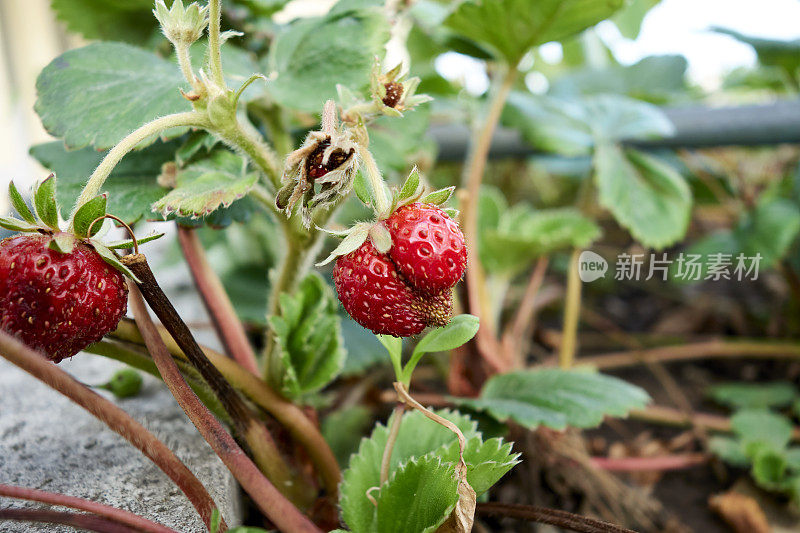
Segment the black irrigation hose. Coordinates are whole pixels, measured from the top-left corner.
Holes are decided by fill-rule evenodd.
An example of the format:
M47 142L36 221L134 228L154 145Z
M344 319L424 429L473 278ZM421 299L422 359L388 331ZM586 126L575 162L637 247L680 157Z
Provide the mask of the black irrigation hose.
M650 141L637 141L628 143L638 147L655 148L702 147L740 145L750 146L786 143L800 143L800 100L785 100L763 105L711 108L704 106L688 106L664 108L664 112L674 125L676 131L674 136ZM433 125L428 132L439 147L439 161L453 161L464 160L471 133L467 126L458 124ZM499 127L495 133L490 152L490 158L523 157L537 152L515 130Z

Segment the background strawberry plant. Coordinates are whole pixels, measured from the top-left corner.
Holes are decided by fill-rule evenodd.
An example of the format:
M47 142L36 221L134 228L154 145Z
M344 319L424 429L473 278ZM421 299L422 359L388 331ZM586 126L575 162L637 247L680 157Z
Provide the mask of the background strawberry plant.
M686 79L686 61L680 56L652 56L630 65L618 63L595 29L604 22L633 37L655 1L523 0L400 1L340 0L318 14L287 20L284 0L186 2L53 0L52 11L67 28L89 42L55 58L37 77L35 111L54 141L30 147L30 155L55 175L33 188L34 219L13 184L10 194L18 215L0 218L4 232L33 231L63 254L63 234L93 247L130 279L129 315L85 352L117 360L160 378L248 495L247 526L288 531L415 531L526 530L538 522L578 531L661 531L764 530L765 524L794 520L798 498L797 399L791 380L797 379L797 237L800 230L795 146L748 148L719 146L800 141L791 120L798 83L797 43L753 38L724 28L713 28L754 48L759 65L730 73L720 91L709 95ZM0 354L98 416L157 463L187 495L210 532L231 528L192 472L147 430L19 342L16 322L0 336ZM614 256L657 253L760 255L760 277L754 281L686 282L673 267L664 279L628 280L614 276ZM120 526L163 531L146 518L0 484L0 496L65 504L90 514L60 516L61 522L104 531ZM176 263L186 264L218 339L215 349L200 345L168 298L188 287L159 286ZM429 271L447 263L429 239L446 226L448 242L467 243L464 278L430 287ZM491 84L477 96L433 68L455 53L477 60ZM606 277L585 286L578 277L580 251L594 249L612 263ZM435 254L433 263L401 255L405 229L413 230ZM102 244L91 223L113 232L109 214L139 241ZM125 373L101 387L121 397L137 393L138 375ZM441 218L424 227L400 220L403 210ZM0 521L54 518L0 509ZM780 99L791 111L779 118L777 108L751 106L765 99ZM541 46L561 44L561 61L543 61ZM401 340L406 319L425 331ZM719 122L716 129L696 126L694 114ZM13 301L0 300L0 317L16 313ZM791 124L763 133L757 121ZM710 112L706 103L749 104ZM547 80L546 90L532 90L535 76Z

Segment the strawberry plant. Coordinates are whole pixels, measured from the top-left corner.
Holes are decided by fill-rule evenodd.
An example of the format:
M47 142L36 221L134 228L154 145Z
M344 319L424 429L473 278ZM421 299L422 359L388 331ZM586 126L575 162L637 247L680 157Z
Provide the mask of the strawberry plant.
M31 146L30 155L55 174L36 183L28 199L10 182L8 199L17 213L0 218L7 237L0 242L0 355L87 409L153 461L184 493L208 531L464 532L500 526L497 515L582 531L658 530L673 519L608 473L614 458L592 456L581 432L630 415L682 424L690 408L669 419L640 387L596 369L645 362L673 400L680 389L646 352L650 343L614 329L614 301L601 316L587 309L578 270L582 250L605 238L627 251L680 249L764 255L764 268L783 268L797 291L792 255L800 228L797 181L729 184L727 225L688 242L694 209L705 207L709 193L698 184L699 165L647 144L675 135L675 127L657 105L688 96L681 57L649 58L630 66L598 62L596 23L612 20L624 34L636 33L649 3L600 0L481 0L397 2L338 0L325 12L288 21L283 0L127 0L54 0L51 7L68 28L92 42L56 57L38 76L35 111L55 141ZM95 388L125 399L140 392L143 372L161 380L249 498L244 526L222 515L208 490L168 447L111 401L78 382L56 363L90 353L131 366ZM763 389L715 389L713 397L738 409L730 422L735 438L692 436L733 465L750 467L759 485L797 499L799 470L789 418L767 409L798 403L792 386ZM86 513L0 512L0 519L55 521L101 531L170 531L147 517L69 496L0 484L0 495L78 509ZM219 350L199 344L166 274L176 263L185 264L218 340ZM435 60L454 52L481 60L492 86L480 97L467 95L432 68ZM435 121L467 122L473 127L464 164L442 162L426 133ZM582 319L637 352L599 356L576 368ZM538 154L525 162L488 163L498 127L511 128ZM584 498L565 510L528 506L540 492ZM556 41L573 56L558 66L540 62L540 46ZM760 343L702 347L708 352L760 353ZM535 73L552 80L548 94L532 94L524 80ZM560 313L537 328L537 312L555 301ZM796 354L796 347L770 346L766 351ZM656 356L682 358L679 346ZM558 283L543 288L548 267ZM684 289L673 274L669 292Z

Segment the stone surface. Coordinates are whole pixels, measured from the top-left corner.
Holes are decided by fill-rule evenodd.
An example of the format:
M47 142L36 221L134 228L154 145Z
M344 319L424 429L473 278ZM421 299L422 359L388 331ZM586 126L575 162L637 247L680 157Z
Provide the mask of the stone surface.
M205 530L194 509L185 497L160 470L137 450L87 412L0 357L0 483L29 487L91 499L140 514L181 532L200 532ZM200 436L162 383L146 375L142 393L133 399L115 400L109 393L99 392L114 401L170 447L207 487L229 525L240 523L240 499L236 483L208 445ZM59 366L88 385L104 383L121 364L92 355L80 354L64 362ZM9 533L37 531L64 532L73 530L67 527L0 521L0 531ZM18 507L36 505L0 497L0 507Z

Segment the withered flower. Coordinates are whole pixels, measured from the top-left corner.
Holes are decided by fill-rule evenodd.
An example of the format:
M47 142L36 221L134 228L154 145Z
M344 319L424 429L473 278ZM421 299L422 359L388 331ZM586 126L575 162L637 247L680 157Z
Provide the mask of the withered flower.
M282 179L283 185L276 198L276 206L290 216L299 201L303 224L308 228L311 223L311 215L314 208L331 205L340 197L348 194L352 187L358 165L357 146L350 131L339 126L334 101L328 100L323 111L321 130L310 132L301 147L290 154L287 158Z

